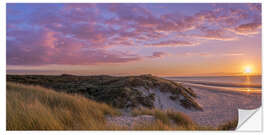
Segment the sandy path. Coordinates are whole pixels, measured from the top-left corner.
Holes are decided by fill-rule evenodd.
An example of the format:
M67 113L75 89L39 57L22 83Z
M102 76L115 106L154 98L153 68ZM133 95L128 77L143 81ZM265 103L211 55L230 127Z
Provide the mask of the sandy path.
M108 117L107 119L108 125L114 125L125 128L130 129L134 128L134 126L136 126L147 123L151 124L155 120L154 116L148 115L133 116L127 115L122 115L124 116L112 117Z

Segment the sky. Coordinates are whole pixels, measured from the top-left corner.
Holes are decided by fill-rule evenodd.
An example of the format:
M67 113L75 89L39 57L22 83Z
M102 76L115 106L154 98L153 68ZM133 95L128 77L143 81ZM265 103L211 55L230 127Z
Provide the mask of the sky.
M254 3L222 3L216 4L212 3L172 4L90 4L11 4L7 4L7 73L13 73L46 74L59 74L66 73L88 75L106 74L113 75L127 75L150 74L161 76L217 75L238 75L243 73L247 67L251 69L253 74L261 74L261 5Z

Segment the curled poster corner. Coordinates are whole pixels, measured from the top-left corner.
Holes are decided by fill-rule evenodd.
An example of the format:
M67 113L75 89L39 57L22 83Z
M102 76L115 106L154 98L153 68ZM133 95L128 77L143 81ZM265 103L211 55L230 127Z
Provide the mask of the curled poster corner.
M238 109L238 124L236 130L239 131L261 131L261 107L253 110L250 110Z

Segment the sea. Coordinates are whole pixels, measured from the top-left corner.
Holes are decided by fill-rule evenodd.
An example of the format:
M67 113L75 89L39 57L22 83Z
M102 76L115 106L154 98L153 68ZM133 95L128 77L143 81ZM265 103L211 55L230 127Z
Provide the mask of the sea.
M257 75L255 76L201 76L175 77L165 77L165 78L182 84L188 86L194 87L211 89L216 90L224 90L237 91L256 92L261 92L262 85L262 79L261 75Z

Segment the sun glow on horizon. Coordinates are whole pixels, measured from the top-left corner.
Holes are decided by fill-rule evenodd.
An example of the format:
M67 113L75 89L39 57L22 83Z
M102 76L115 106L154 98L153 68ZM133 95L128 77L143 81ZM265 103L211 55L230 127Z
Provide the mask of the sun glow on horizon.
M247 74L251 74L252 73L252 69L251 66L245 66L244 69L244 73Z

